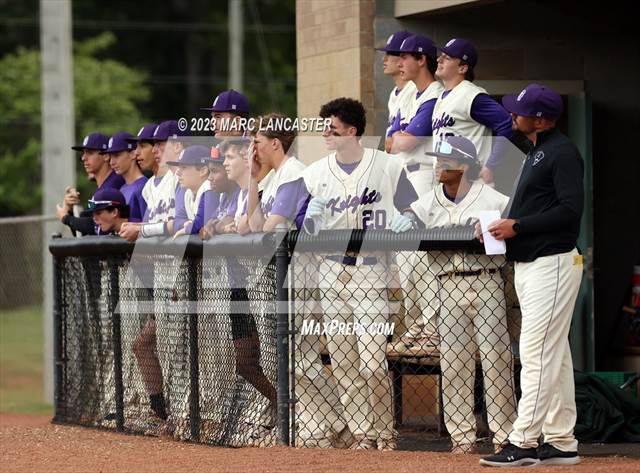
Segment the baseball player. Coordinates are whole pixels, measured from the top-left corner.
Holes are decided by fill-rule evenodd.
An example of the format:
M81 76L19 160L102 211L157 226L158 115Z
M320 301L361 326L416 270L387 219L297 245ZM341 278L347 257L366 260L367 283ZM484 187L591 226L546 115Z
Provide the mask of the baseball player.
M532 83L516 96L505 96L502 103L513 116L513 126L530 140L531 147L523 164L515 192L511 199L507 217L491 223L487 230L495 238L506 242L508 259L515 262L515 286L522 314L522 323L520 339L521 383L522 395L518 404L518 414L507 443L499 454L483 458L480 464L492 466L513 466L537 464L556 465L570 465L579 463L578 444L573 432L576 420L575 390L571 354L568 338L575 303L581 282L583 269L582 257L576 248L584 202L583 179L584 165L578 150L572 142L554 126L563 112L562 98L550 88ZM544 443L537 445L542 433Z
M439 313L438 328L440 339L443 405L445 423L452 440L452 453L475 453L476 426L474 410L475 353L479 350L483 373L488 424L497 450L505 442L515 418L515 402L512 355L507 324L504 283L499 269L505 264L503 255L492 257L444 251L428 253L428 264L418 260L416 274L432 273L438 283L437 294ZM479 212L487 210L505 210L508 198L477 179L481 167L473 143L464 137L453 136L439 142L435 152L427 152L436 158L436 176L441 184L412 204L411 208L421 222L429 228L469 224L479 218ZM392 230L407 229L408 225L400 228L400 217ZM419 287L423 278L417 278Z
M117 235L123 223L127 222L129 218L129 208L126 202L126 198L122 192L116 189L109 188L105 188L97 191L92 198L88 202L87 214L91 214L97 229L97 235Z
M359 142L366 125L365 111L361 103L353 99L338 98L322 106L319 116L331 119L331 124L323 133L324 142L333 153L305 168L304 181L311 196L304 224L307 230L315 233L317 225L329 229L357 229L388 228L395 217L416 199L416 194L407 178L400 160L381 151L362 147ZM396 449L396 433L393 427L393 410L391 388L388 376L386 352L387 336L372 333L366 329L360 334L339 334L330 332L326 334L333 372L336 379L346 422L355 438L352 448L389 450ZM388 280L386 254L348 254L330 255L320 258L318 279L322 307L326 321L357 322L365 328L388 322L389 306L387 295Z
M397 153L402 158L410 180L419 195L428 194L434 187L433 165L424 159L424 152L431 149L431 124L433 108L438 96L443 90L442 85L433 78L437 65L436 61L437 49L431 38L420 35L406 37L399 47L401 61L399 66L402 77L415 83L417 89L406 116L397 118L391 128L391 138L387 141L388 149L393 153ZM415 292L415 277L412 273L417 256L410 252L402 252L397 255L401 283L405 293L404 304L406 313L405 320L407 331L396 340L391 348L393 352L403 352L414 349L423 351L432 349L437 342L435 335L435 312L429 316L426 310L420 311L419 305L427 305L422 294Z
M109 160L111 167L117 175L122 176L126 183L120 189L126 200L129 210L129 221L136 222L141 222L146 210L146 203L142 196L142 190L148 179L142 173L136 161L135 152L136 145L132 135L127 132L120 132L113 135L109 140L107 149L100 153L109 155Z
M509 114L487 94L486 90L473 84L475 76L474 69L477 64L478 56L476 49L469 41L459 38L450 39L441 49L435 76L444 83L444 90L438 98L433 111L432 126L434 141L442 140L447 136L455 135L467 137L474 143L483 166L480 175L486 183L494 183L494 171L501 163L508 140L512 134ZM492 147L492 131L498 137Z
M157 126L149 140L153 142L153 154L158 166L155 174L144 186L142 194L147 204L147 210L141 223L127 223L122 225L119 235L130 241L134 241L140 236L159 236L168 235L172 232L173 220L175 213L175 194L178 183L175 174L168 168L167 161L176 159L184 148L179 138L182 134L176 120L164 121ZM162 371L156 350L156 324L155 317L148 321L134 342L132 348L144 380L146 390L149 396L151 408L160 419L167 420L168 415L163 392L163 378Z
M276 114L272 114L261 117L262 128L256 131L253 138L252 149L255 155L248 157L252 162L252 177L260 174L263 167L273 170L273 176L263 189L262 195L258 198L258 182L255 178L250 180L248 203L249 226L253 232L271 232L281 223L294 224L299 228L304 217L308 200L308 194L301 175L306 166L296 158L288 154L296 136L294 132L284 129L280 129L270 124L286 117Z
M401 75L404 79L413 81L416 85L416 90L407 113L406 117L397 117L390 131L391 139L388 143L390 152L400 154L406 167L409 178L419 195L430 192L433 187L433 166L424 163L425 140L423 137L432 136L431 121L434 106L439 95L443 89L441 84L433 78L436 68L436 60L437 48L430 38L420 35L412 35L403 40L399 49L401 60L399 66ZM416 163L415 156L420 156L420 161Z
M228 257L227 262L232 309L230 314L232 335L236 357L236 372L244 379L255 387L269 402L266 411L260 415L259 426L264 428L262 432L258 430L252 433L253 438L259 436L266 430L272 429L275 424L275 414L277 403L276 391L271 382L264 373L260 363L260 342L255 319L250 310L247 288L247 269L241 265L236 257ZM246 157L251 143L248 139L227 140L222 147L224 154L224 167L230 180L236 182L240 189L235 203L231 201L225 213L229 216L233 215L233 220L223 229L221 233L246 233L250 231L247 212L248 208L247 202L248 198L250 181L250 168Z
M81 159L89 179L96 182L98 189L105 188L121 188L124 183L123 179L111 170L107 157L99 153L107 148L108 138L100 133L92 133L84 137L83 144L74 146L70 149L82 152ZM57 205L57 217L74 232L79 232L85 235L93 235L96 231L92 218L88 216L77 217L73 215L73 205L80 205L80 196L74 187L67 187L62 205Z
M249 115L249 103L247 99L244 95L237 91L232 89L221 92L214 100L211 107L205 107L200 109L212 112L211 113L213 133L216 138L243 136L246 130L243 120L247 119Z
M184 234L198 234L219 204L219 193L212 191L209 180L209 167L211 148L199 145L186 147L178 161L171 161L166 164L178 167L176 173L180 186L186 190L182 196L183 200L180 207L184 210L184 218L178 214L178 202L176 202L176 217L173 228L177 230L173 239Z
M136 143L134 154L137 163L145 177L150 178L156 174L159 166L153 155L153 135L158 125L154 123L150 123L143 126L135 137L125 140Z
M201 238L205 240L216 234L223 233L226 226L233 222L233 218L235 211L233 208L237 202L240 189L234 180L230 180L223 164L227 146L223 144L218 148L212 148L211 156L211 160L209 164L209 180L212 190L220 195L218 207L212 217L200 231Z
M401 61L399 49L402 41L412 34L407 31L398 31L388 37L385 47L375 49L385 53L383 57L383 73L392 77L395 84L389 95L388 103L389 119L386 136L387 138L391 136L391 128L398 115L400 122L405 118L409 110L410 104L413 100L416 92L416 87L412 80L409 80L403 77L400 70L400 65Z

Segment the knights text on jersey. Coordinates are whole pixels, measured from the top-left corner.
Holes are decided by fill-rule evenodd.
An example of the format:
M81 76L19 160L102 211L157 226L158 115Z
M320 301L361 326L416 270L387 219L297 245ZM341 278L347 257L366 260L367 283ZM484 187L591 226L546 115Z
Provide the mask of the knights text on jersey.
M402 161L397 157L375 149L364 148L363 158L350 175L337 164L336 152L331 154L307 167L303 173L305 184L312 197L321 197L328 200L325 215L325 229L386 229L397 211L394 205L394 198L398 181L403 170Z
M175 217L175 198L177 182L177 178L173 172L169 171L162 178L153 177L148 180L143 189L142 194L147 204L147 213L144 220L147 223L156 223L165 222Z
M476 148L481 162L485 163L491 152L491 139L492 133L490 129L471 118L471 106L476 96L480 94L487 94L486 90L468 81L464 80L443 97L442 92L435 104L432 120L432 128L434 139L434 148L436 141L444 140L448 136L462 136L472 141Z

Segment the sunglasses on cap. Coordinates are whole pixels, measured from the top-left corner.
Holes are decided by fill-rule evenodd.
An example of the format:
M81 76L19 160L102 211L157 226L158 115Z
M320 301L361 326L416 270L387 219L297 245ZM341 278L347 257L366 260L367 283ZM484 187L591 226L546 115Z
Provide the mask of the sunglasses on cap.
M121 205L121 203L117 201L105 200L94 200L90 199L89 201L88 199L88 208L91 209L95 209L97 206L102 205L106 205L116 207Z
M454 160L456 154L464 156L472 160L476 159L475 157L463 151L458 148L453 147L449 142L445 141L440 141L436 143L436 148L435 152L440 153L446 155L452 155Z

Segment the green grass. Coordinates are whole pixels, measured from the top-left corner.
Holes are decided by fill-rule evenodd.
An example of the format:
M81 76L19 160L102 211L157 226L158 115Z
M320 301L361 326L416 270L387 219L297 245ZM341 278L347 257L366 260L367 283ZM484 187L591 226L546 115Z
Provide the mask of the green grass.
M43 371L43 334L42 309L39 305L15 310L0 311L0 412L27 413L52 415L52 406L44 402L42 377Z

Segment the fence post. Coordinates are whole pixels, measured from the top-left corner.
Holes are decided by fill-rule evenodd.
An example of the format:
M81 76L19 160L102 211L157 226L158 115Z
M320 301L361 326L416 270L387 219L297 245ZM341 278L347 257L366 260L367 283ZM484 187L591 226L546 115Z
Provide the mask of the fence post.
M64 365L62 349L62 325L63 307L62 284L61 278L62 274L59 257L52 255L53 281L53 366L54 370L53 377L54 399L54 421L59 422L64 420L63 417L62 406L64 393L63 374ZM61 238L61 234L55 232L51 238Z
M277 396L278 404L277 408L279 433L278 444L283 445L290 445L289 425L290 419L289 364L289 327L288 304L288 284L287 277L289 261L288 236L288 226L281 224L276 227L276 241L275 262L276 266L277 314L276 334L277 338L277 357L278 361L277 368Z
M190 377L190 399L189 412L190 432L191 440L195 442L199 441L200 425L200 413L199 366L198 331L197 297L198 281L198 266L196 258L191 256L187 258L188 264L188 289L187 302L189 309L189 355Z
M115 388L116 418L116 430L120 431L124 431L124 405L123 401L124 391L123 385L122 362L121 322L121 317L118 305L120 300L119 287L119 268L117 260L109 260L110 282L110 312L112 315L112 332L113 348L114 366Z

